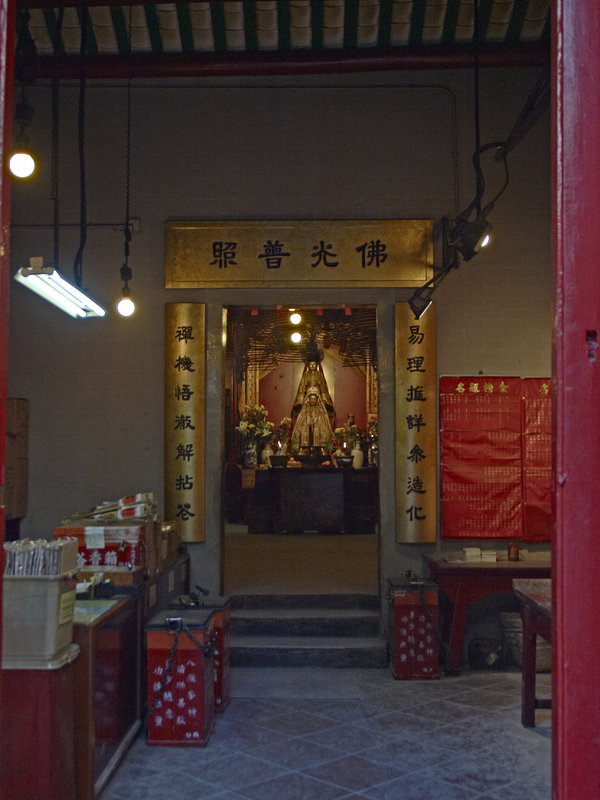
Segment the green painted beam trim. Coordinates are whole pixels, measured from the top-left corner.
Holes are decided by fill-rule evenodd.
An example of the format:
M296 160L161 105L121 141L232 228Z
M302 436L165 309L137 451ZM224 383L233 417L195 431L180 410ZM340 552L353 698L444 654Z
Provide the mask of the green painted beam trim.
M450 45L455 43L456 28L459 14L460 4L460 0L448 0L441 43L446 45Z
M278 0L277 7L278 35L278 50L289 51L291 47L289 0Z
M126 21L122 6L111 6L110 11L116 40L118 49L120 55L129 55L131 51L129 36L129 14Z
M60 56L64 56L65 52L62 38L59 39L58 32L58 23L53 9L47 8L43 8L43 14L50 38L53 44L54 51L57 52Z
M322 0L311 0L311 16L312 38L312 50L321 50L323 47L323 16L324 18Z
M218 52L227 52L227 43L225 29L225 17L223 3L210 3L210 10L212 22L215 51Z
M357 29L358 25L358 8L359 4L358 0L345 0L344 17L344 49L356 48L358 41Z
M378 47L382 48L386 48L390 46L391 36L392 4L392 0L380 0L378 32Z
M194 45L189 3L184 3L178 2L176 5L176 9L181 42L183 52L188 53L194 52Z
M163 52L162 40L160 34L160 29L157 11L155 5L144 5L144 10L153 54L162 54Z
M243 5L246 50L249 52L256 52L258 48L256 10L255 3L251 0L244 0Z
M77 7L77 14L79 21L81 27L85 17L85 36L86 54L94 56L98 54L97 42L93 28L91 17L88 10L84 15L82 7Z
M410 46L416 47L422 45L423 29L425 16L426 4L425 0L413 0L413 6L411 14L409 41Z

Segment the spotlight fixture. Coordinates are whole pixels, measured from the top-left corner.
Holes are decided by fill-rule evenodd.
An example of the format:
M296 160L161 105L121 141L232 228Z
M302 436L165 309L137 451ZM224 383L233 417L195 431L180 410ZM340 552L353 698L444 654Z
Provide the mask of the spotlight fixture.
M105 316L105 310L91 299L78 288L65 279L54 267L43 267L43 258L31 258L29 267L21 267L15 275L15 280L56 306L74 318L101 317Z
M457 253L458 248L452 237L452 233L449 229L449 224L448 220L445 216L441 221L442 227L442 269L429 280L415 291L409 300L409 305L417 320L423 316L431 304L433 294L441 282L451 270L458 268L459 264Z
M488 245L490 241L490 232L493 226L482 216L478 216L474 221L470 221L462 217L459 218L449 233L450 242L458 251L465 262L474 257L480 250Z
M417 321L423 316L430 306L432 302L432 296L435 291L443 279L456 265L453 265L440 272L435 276L420 287L415 291L409 300L409 305L414 315Z

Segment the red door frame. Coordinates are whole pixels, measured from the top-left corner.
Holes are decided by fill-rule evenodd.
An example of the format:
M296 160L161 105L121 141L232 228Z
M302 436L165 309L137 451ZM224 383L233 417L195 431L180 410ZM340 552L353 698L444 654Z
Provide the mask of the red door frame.
M553 345L555 482L554 491L556 535L553 550L553 654L553 760L554 798L565 800L600 797L600 682L597 677L600 660L600 639L596 617L599 605L600 519L598 508L598 479L600 475L600 426L598 407L600 396L600 319L600 274L597 236L600 213L600 105L598 90L600 54L600 29L597 0L556 0L553 40L554 85L553 89L554 293L554 341Z
M598 220L600 216L600 110L597 82L600 47L597 0L555 0L553 34L553 182L554 204L553 236L554 252L554 332L553 365L555 476L555 539L553 549L553 652L553 797L557 800L578 800L600 796L600 737L597 730L600 717L600 682L596 674L600 658L600 637L596 620L599 605L600 523L596 483L600 473L600 426L597 413L600 394L600 350L597 346L600 333L600 282L596 265ZM10 211L10 189L3 170L0 173L0 484L4 486ZM0 0L0 101L4 114L2 160L11 136L15 0ZM2 555L0 551L0 612L2 592ZM0 505L0 524L3 531L3 509Z
M4 511L3 494L5 483L5 443L6 421L7 370L7 346L8 334L10 251L10 184L4 168L5 156L12 140L12 110L14 63L14 45L16 5L14 0L0 0L0 105L3 123L0 129L0 200L0 490L2 494L0 505L0 544L4 539ZM0 664L2 655L2 597L4 562L4 549L0 546ZM0 703L2 685L0 668Z

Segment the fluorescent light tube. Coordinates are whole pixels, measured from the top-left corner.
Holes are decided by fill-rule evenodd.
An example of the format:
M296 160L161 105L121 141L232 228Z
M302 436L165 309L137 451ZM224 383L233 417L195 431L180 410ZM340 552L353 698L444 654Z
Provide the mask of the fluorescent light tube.
M56 306L74 318L101 317L105 316L105 310L59 274L57 270L52 267L26 267L20 268L14 276L17 281Z

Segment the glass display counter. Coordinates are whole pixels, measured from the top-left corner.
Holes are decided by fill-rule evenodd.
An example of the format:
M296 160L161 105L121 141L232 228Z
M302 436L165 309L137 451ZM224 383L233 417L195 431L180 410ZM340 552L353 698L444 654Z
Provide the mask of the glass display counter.
M116 769L141 726L140 668L141 626L139 597L118 595L110 599L77 601L74 614L73 641L79 645L80 654L75 663L75 752L77 800L91 800L98 796Z

